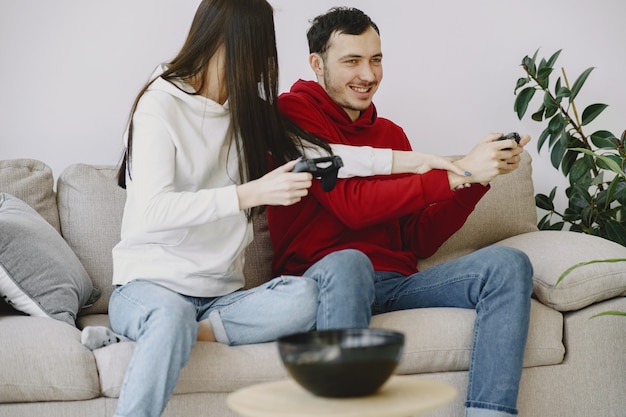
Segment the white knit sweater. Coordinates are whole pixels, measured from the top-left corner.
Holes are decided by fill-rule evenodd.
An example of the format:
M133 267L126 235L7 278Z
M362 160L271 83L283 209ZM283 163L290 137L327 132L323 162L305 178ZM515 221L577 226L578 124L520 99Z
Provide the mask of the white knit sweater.
M182 84L178 87L158 77L139 101L133 120L132 180L127 178L127 198L124 210L120 242L113 250L113 285L124 284L134 279L149 279L180 293L200 297L220 296L235 291L244 285L243 267L245 247L251 242L253 233L244 213L240 209L235 185L240 184L237 155L227 140L229 121L228 101L223 106L202 96L188 94L181 90L191 88ZM333 147L334 152L342 156L345 166L339 171L342 177L390 173L391 165L391 151L368 148L348 148L341 146Z

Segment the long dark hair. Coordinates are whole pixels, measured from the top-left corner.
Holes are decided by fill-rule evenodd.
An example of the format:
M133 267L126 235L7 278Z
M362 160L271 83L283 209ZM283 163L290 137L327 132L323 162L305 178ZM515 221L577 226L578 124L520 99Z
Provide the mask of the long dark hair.
M177 79L185 81L200 80L199 92L203 90L209 60L221 46L225 46L225 76L230 110L231 136L237 143L231 143L239 153L241 181L258 179L269 171L268 152L274 165L282 164L302 155L303 139L330 152L329 145L324 141L306 132L292 122L278 110L278 63L272 6L265 0L203 0L198 7L187 38L178 55L170 62L161 78L170 81ZM132 119L140 99L154 80L150 80L142 89L135 100L130 115L127 144L118 174L118 184L125 189L127 172L131 180L133 127ZM254 207L248 217L262 209Z

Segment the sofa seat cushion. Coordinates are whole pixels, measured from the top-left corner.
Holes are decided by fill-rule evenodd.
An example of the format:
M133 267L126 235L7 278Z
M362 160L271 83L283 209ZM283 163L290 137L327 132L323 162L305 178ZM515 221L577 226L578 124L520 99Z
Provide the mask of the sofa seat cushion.
M281 363L276 343L269 343L237 346L233 347L217 343L203 342L198 342L194 347L189 363L183 369L174 393L181 394L208 392L229 392L256 383L271 381L287 377L287 373ZM121 342L93 351L98 366L103 395L115 398L119 396L121 385L135 345L135 342Z
M626 247L599 237L581 233L566 231L540 231L515 236L502 241L498 244L515 247L527 253L533 265L535 286L534 295L544 304L560 311L569 311L578 310L595 303L616 297L626 295ZM570 272L562 281L557 284L559 277L570 268L578 264L582 264ZM610 260L610 262L591 262L597 260Z
M469 309L447 308L425 308L392 312L374 316L372 320L372 327L395 330L405 333L405 347L402 359L397 371L400 374L459 371L465 371L469 369L470 354L474 330L475 311ZM531 314L529 331L524 360L524 367L531 367L558 364L563 361L565 352L563 341L563 317L561 313L543 305L535 300L531 300Z
M0 403L48 401L61 401L84 400L95 398L101 394L96 365L92 352L83 346L80 341L80 331L67 323L51 319L18 315L1 315L0 321Z
M446 371L468 371L475 315L473 310L449 308L427 308L388 313L374 316L371 327L393 329L406 333L406 342L403 357L397 373L406 374ZM218 392L229 392L251 384L286 378L287 374L280 360L276 343L269 343L232 347L216 343L198 342L194 348L190 361L182 372L175 393ZM532 300L531 324L525 357L525 367L560 364L564 358L563 333L563 319L560 313ZM111 345L94 351L99 371L103 394L114 398L118 396L124 375L134 348L135 342L124 342ZM98 316L91 319L87 316L81 323L95 325L106 325L105 316Z

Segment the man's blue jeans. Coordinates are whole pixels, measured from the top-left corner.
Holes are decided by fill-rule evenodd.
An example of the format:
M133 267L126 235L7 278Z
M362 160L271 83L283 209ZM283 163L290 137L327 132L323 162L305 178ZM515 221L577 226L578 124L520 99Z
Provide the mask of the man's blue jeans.
M328 255L310 268L303 277L278 277L256 288L213 298L200 298L181 295L149 280L137 279L116 289L110 299L109 316L113 331L137 342L124 379L115 416L126 417L156 417L160 416L178 380L181 369L188 361L198 333L198 322L208 317L218 341L232 345L267 342L284 335L313 329L364 328L369 326L374 295L374 272L370 261L363 253L353 250L345 250Z
M512 248L493 246L475 252L469 255L441 264L407 277L397 273L376 272L374 314L406 309L432 307L454 307L475 309L477 314L474 329L474 335L469 370L469 383L466 402L467 416L477 417L517 415L516 407L530 314L530 297L533 289L532 266L525 253Z

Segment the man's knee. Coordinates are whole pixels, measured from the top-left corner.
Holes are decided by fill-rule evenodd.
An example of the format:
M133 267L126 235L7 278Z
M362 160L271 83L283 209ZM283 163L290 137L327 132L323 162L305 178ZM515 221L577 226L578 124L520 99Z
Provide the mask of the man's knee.
M334 252L328 255L324 258L327 262L335 264L338 267L355 271L364 272L373 276L374 270L371 262L367 255L360 251L355 249L346 249Z
M497 263L499 270L497 276L503 278L508 286L514 286L519 292L528 294L532 293L533 287L533 267L529 258L525 252L515 248L503 246L494 246L490 248L490 259Z

